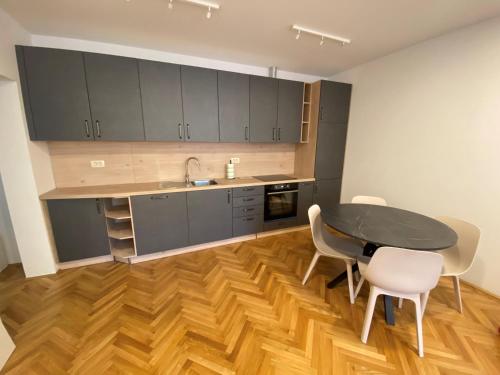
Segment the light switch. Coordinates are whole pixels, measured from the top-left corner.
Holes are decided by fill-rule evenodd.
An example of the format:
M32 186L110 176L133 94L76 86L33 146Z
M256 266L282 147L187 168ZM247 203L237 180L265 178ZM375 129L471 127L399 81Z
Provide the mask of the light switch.
M104 168L105 166L105 161L103 160L94 160L90 161L91 168Z
M232 164L239 164L240 162L240 158L238 157L232 157L234 158L230 158Z

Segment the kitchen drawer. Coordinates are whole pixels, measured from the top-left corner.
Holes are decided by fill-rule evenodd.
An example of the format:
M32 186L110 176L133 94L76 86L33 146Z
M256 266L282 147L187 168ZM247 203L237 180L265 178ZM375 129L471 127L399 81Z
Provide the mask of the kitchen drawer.
M264 193L264 186L246 186L248 187L234 188L233 189L233 197L241 197L246 196L263 195Z
M256 215L263 215L263 205L257 205L253 206L233 207L233 217L240 217Z
M263 215L253 215L255 216L250 216L237 218L233 218L233 235L234 237L262 232L263 224Z
M257 195L255 196L237 197L233 197L233 207L242 207L247 206L262 205L264 202L264 195Z

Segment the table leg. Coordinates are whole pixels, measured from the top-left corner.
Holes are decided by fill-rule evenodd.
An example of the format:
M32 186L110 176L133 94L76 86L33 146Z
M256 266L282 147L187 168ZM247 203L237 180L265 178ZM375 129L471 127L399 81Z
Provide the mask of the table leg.
M395 320L393 306L392 297L390 296L384 295L384 300L385 316L386 324L391 325L395 325Z
M333 288L341 282L346 279L347 279L347 271L342 272L342 273L332 280L327 284L327 288L331 289ZM353 273L358 271L358 267L357 263L352 266L352 271Z

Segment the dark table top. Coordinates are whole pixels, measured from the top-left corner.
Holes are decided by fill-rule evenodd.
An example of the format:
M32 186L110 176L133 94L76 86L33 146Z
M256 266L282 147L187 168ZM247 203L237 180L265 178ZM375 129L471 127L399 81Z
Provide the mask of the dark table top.
M432 218L409 211L391 207L363 204L340 204L333 208L322 210L322 218L326 224L343 234L381 246L388 246L419 250L437 250L447 248L455 245L457 241L457 233L445 224Z

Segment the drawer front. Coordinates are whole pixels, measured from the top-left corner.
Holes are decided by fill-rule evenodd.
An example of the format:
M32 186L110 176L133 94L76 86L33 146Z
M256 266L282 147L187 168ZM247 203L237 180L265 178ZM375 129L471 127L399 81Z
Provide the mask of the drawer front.
M264 197L263 195L260 195L256 196L237 197L233 197L233 207L242 207L247 206L262 205L264 202Z
M257 215L263 215L263 206L261 205L255 205L257 206L252 206L234 207L233 210L233 217L241 217Z
M234 188L233 189L233 197L242 197L246 196L263 195L264 193L264 186L246 186L248 187Z
M297 220L296 216L291 218L283 219L265 222L264 227L264 231L277 230L297 226Z
M253 234L260 232L262 232L263 228L263 219L262 215L256 215L254 216L250 216L237 218L233 218L233 235L234 237L246 235Z

